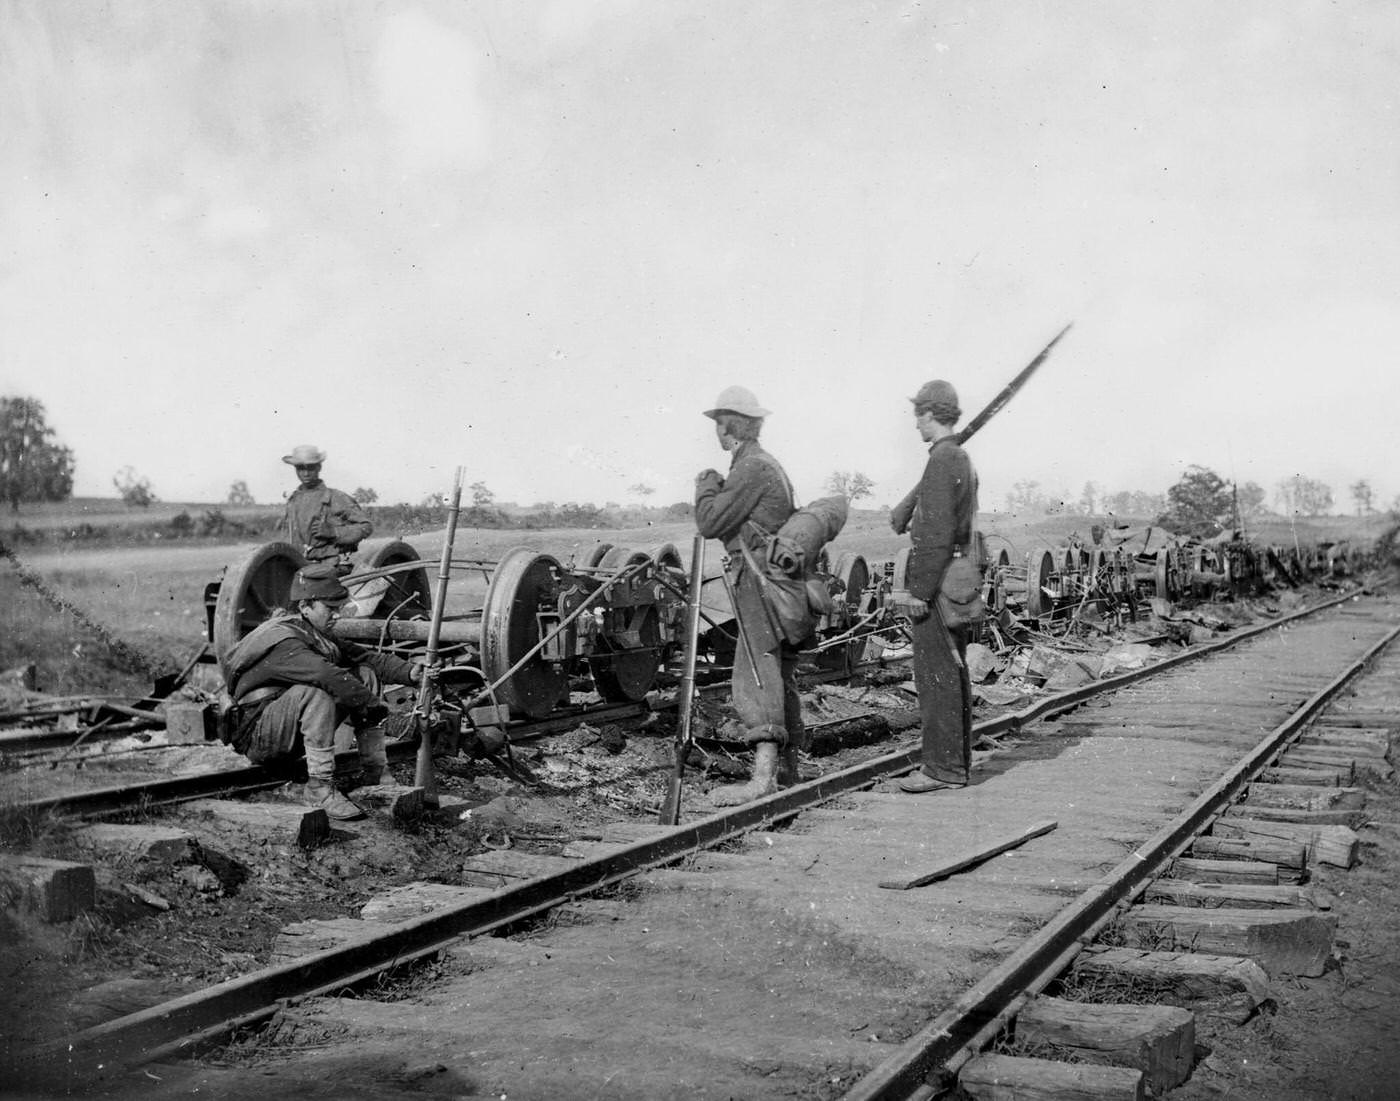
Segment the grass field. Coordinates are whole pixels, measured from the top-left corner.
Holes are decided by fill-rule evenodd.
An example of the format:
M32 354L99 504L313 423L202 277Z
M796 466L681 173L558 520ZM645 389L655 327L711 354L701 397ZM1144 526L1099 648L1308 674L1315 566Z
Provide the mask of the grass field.
M0 669L31 661L39 663L45 692L148 690L151 673L178 670L205 638L204 587L259 544L254 542L213 544L198 542L184 545L144 543L133 547L85 548L80 544L18 555L18 561L60 601L67 601L79 614L56 609L54 599L41 599L10 563L0 563L0 600L5 608L0 643ZM672 542L688 564L694 528L687 520L622 530L570 529L539 531L462 528L457 533L454 557L497 561L514 546L552 555L564 562L584 560L600 542L646 551ZM1062 545L1071 534L1088 540L1091 519L1083 516L1022 518L993 512L980 518L991 552L1007 548L1016 562L1038 545ZM892 558L908 541L890 532L886 514L857 512L829 550L833 561L845 550L861 552L871 563ZM1394 523L1388 516L1362 520L1342 517L1298 522L1295 534L1301 544L1350 538L1368 545ZM454 575L449 611L480 607L486 590L482 574ZM409 537L435 577L445 531ZM1292 545L1294 526L1281 522L1249 534L1259 541ZM124 660L102 641L101 632L135 649L145 664ZM722 549L710 543L706 561L717 565ZM97 513L63 513L54 507L48 514L52 519ZM395 536L388 533L364 545L369 550ZM212 507L159 505L169 509ZM95 633L79 616L98 626Z

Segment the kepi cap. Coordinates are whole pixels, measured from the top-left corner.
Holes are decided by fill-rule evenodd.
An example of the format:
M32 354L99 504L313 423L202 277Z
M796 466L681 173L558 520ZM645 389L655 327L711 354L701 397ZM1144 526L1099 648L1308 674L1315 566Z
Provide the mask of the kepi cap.
M956 409L960 409L958 397L954 388L949 382L940 379L930 381L921 386L916 395L909 400L916 406L939 404L948 405Z
M741 386L730 386L723 390L717 397L713 408L704 411L704 415L713 419L721 412L730 412L750 417L761 418L768 416L771 411L759 405L757 398L751 390Z
M326 456L324 452L313 445L307 444L302 444L294 447L290 454L283 456L282 462L292 465L315 465L324 463Z
M294 575L289 592L289 599L293 604L305 600L319 600L331 603L344 603L351 595L342 583L335 562L307 564Z

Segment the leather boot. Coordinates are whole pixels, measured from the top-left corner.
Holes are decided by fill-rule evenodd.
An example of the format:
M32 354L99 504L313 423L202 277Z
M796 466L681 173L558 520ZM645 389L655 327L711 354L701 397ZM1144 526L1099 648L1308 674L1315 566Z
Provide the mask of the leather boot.
M355 731L361 764L360 783L364 786L372 786L395 785L397 782L389 769L387 760L385 731L383 725L376 725Z
M753 771L748 783L741 785L730 785L715 789L710 795L715 806L737 806L771 794L778 790L777 775L779 748L776 742L764 741L755 744Z
M308 779L304 790L306 801L313 806L323 808L329 817L336 820L353 820L365 817L364 811L338 791L334 784L334 749L330 747L319 747L307 745L306 752Z

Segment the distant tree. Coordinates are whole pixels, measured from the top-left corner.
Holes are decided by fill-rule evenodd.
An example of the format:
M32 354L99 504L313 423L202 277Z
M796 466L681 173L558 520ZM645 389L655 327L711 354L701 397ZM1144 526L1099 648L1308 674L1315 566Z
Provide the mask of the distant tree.
M240 480L233 482L228 492L227 503L234 506L250 506L256 503L248 487L246 481Z
M826 481L826 487L832 494L843 496L852 502L871 496L875 482L863 473L858 471L834 471Z
M378 494L373 488L362 487L356 489L351 495L353 500L362 505L370 505L378 502Z
M1353 484L1349 488L1351 496L1357 507L1357 516L1367 515L1375 511L1373 507L1373 492L1368 480L1362 479Z
M1102 490L1094 481L1086 481L1082 489L1079 504L1082 512L1089 516L1096 512L1096 503L1101 503Z
M1319 516L1328 514L1333 506L1333 496L1331 488L1322 482L1300 475L1296 475L1292 478L1281 481L1276 485L1276 497L1282 513L1309 516Z
M434 509L442 507L446 504L442 493L434 491L425 495L420 502L419 507L421 508Z
M643 483L638 483L628 488L628 492L640 498L645 503L646 499L655 493L655 489Z
M489 507L494 501L495 497L494 492L489 489L483 481L473 482L469 488L472 494L472 506L480 509Z
M1255 482L1247 482L1237 486L1236 493L1236 502L1240 520L1245 521L1256 519L1264 513L1266 500L1266 491Z
M128 465L120 470L113 478L113 483L125 503L129 506L147 508L158 500L152 489L149 479L139 475Z
M1043 512L1051 500L1041 490L1039 481L1023 481L1016 482L1006 496L1007 511L1016 514Z
M680 501L667 506L665 510L665 514L668 518L681 519L685 519L693 515L694 507L692 503L684 501Z
M1188 466L1182 478L1167 491L1167 510L1159 519L1163 525L1178 531L1195 535L1209 535L1217 533L1232 522L1234 511L1233 493L1229 484L1213 471L1197 465Z
M1165 495L1138 491L1119 491L1114 493L1101 495L1100 506L1103 511L1121 517L1155 517L1164 512L1167 506Z
M65 500L72 494L74 462L71 450L57 442L53 429L47 425L44 405L35 399L20 397L1 397L0 402L0 497L9 502L12 512L18 512L20 503Z

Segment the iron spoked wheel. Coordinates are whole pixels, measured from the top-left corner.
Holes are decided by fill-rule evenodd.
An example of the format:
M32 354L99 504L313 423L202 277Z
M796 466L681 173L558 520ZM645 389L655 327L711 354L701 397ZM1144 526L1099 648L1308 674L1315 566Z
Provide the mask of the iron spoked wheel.
M1053 551L1048 548L1040 548L1030 552L1027 559L1026 610L1030 616L1038 618L1050 615L1054 608L1055 600L1051 586L1056 570L1056 557Z
M1090 600L1098 610L1102 611L1108 606L1112 591L1111 577L1106 554L1102 548L1096 547L1085 552L1087 559L1084 582L1085 588L1089 594Z
M612 607L605 610L605 624L587 661L596 689L604 700L611 702L633 702L643 699L654 684L663 658L659 618L654 604ZM679 566L680 556L674 547L667 543L650 553L615 547L596 564L615 573L630 566L653 561L660 564L664 556ZM609 634L624 629L642 641L640 647L620 647L609 641Z
M381 582L385 586L372 610L364 614L365 618L382 619L404 619L428 616L431 612L431 591L426 567L394 574L367 582L366 586L378 586ZM379 548L362 556L361 569L374 570L421 561L420 556L414 547L402 540L394 540ZM352 584L352 596L356 587Z
M841 592L835 599L844 610L838 622L832 624L838 633L850 629L863 613L870 579L869 567L862 555L847 551L839 556L831 573L843 587ZM849 672L859 664L865 653L867 641L864 637L850 640L844 645L823 653L824 665Z
M537 614L543 606L553 608L557 559L526 548L514 548L501 559L492 575L483 612L482 643L482 668L489 683L501 678L543 638ZM513 711L537 720L548 716L568 690L568 670L536 653L496 690L497 699Z
M1175 571L1173 567L1171 553L1167 548L1157 550L1154 575L1157 596L1165 600L1172 600L1176 599Z
M306 559L296 547L287 542L274 542L259 546L227 568L217 597L213 618L213 644L218 661L223 665L238 642L256 627L270 618L274 610L287 607L291 583L295 573L306 564Z
M677 570L685 571L680 552L675 544L668 542L653 548L650 555L658 569Z

